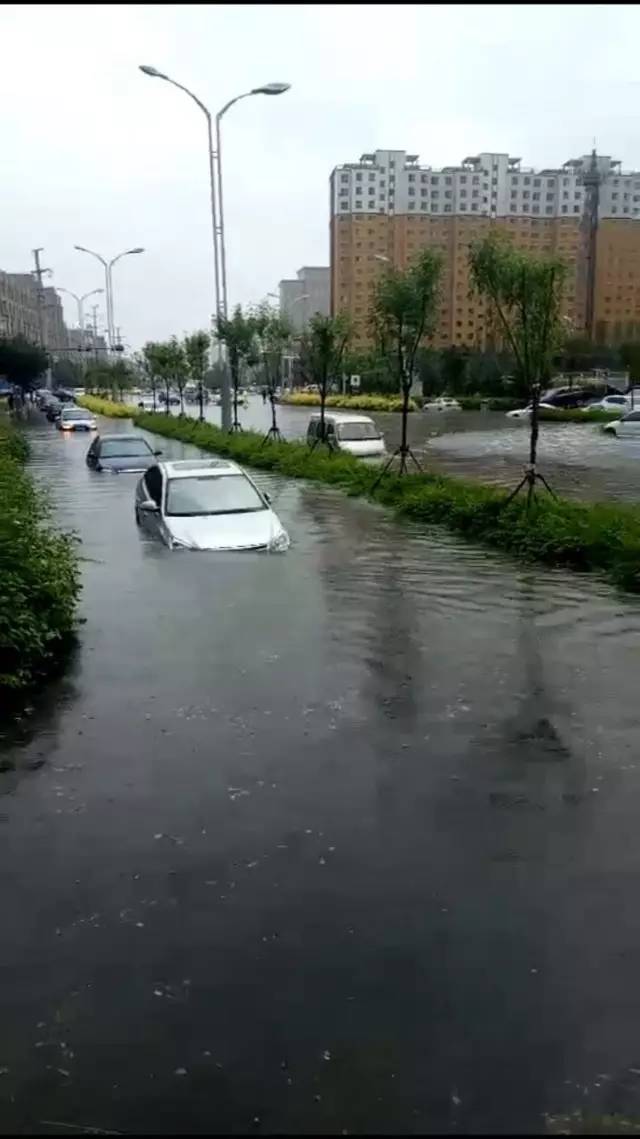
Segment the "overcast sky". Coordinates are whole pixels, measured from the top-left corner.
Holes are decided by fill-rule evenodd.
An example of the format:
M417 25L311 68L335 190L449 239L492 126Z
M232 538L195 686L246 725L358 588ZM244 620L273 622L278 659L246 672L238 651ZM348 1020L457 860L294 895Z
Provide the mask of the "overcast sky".
M99 263L72 248L81 243L110 257L130 246L144 245L146 254L125 259L114 269L115 321L130 346L207 326L213 306L212 262L205 118L185 95L160 80L144 77L137 65L148 62L190 88L215 112L233 95L269 81L289 81L292 90L277 98L255 97L234 107L224 121L225 212L230 303L255 303L303 265L328 265L328 180L332 167L376 148L409 150L436 167L484 150L507 151L527 164L552 166L589 151L595 135L599 151L621 159L624 168L640 168L640 82L636 79L640 16L637 6L279 5L152 5L4 6L0 11L0 89L3 112L0 157L0 269L29 271L33 246L44 245L43 264L54 269L53 283L80 293L103 284ZM75 307L65 303L67 322L75 323Z

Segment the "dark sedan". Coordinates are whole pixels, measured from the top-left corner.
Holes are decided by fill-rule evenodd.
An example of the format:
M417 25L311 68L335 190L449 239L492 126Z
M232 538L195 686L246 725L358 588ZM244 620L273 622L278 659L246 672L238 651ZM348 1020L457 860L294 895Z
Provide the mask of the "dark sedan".
M161 451L154 451L143 437L123 434L96 436L87 453L86 462L90 468L97 471L111 471L115 473L143 473L155 461L155 457L161 454Z

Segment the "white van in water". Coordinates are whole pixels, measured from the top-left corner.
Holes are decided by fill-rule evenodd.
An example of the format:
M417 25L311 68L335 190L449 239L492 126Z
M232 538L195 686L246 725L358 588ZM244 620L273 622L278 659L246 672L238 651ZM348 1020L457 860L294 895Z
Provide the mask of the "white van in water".
M358 457L380 457L386 455L384 437L371 418L367 416L348 413L341 414L325 413L325 428L327 441L337 449ZM310 419L307 434L307 442L311 444L320 434L320 413L313 413Z

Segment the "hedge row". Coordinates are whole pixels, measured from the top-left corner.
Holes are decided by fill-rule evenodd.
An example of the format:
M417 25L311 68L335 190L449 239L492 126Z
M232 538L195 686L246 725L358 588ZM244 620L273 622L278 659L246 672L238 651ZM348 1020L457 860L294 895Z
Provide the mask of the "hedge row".
M319 446L312 452L304 443L263 443L262 435L251 432L229 434L212 425L188 417L180 418L151 413L137 413L134 420L140 428L183 441L252 466L334 485L352 495L370 496L403 514L426 524L438 523L477 541L505 550L518 557L586 571L604 571L618 586L640 593L640 509L616 504L578 504L540 494L527 514L522 495L505 507L505 492L460 479L426 473L407 476L387 475L374 491L373 485L378 473L376 468L343 454L331 454Z
M80 580L78 560L73 537L55 531L50 524L48 506L41 487L35 485L25 469L28 447L24 438L4 421L0 421L0 709L6 711L8 696L29 686L56 665L72 642Z
M138 412L137 406L120 403L98 396L88 395L78 396L76 401L78 405L82 406L95 413L114 418L131 418Z
M402 399L396 396L374 395L363 395L354 396L348 395L328 395L326 401L326 407L369 411L389 411L398 412L402 410ZM280 403L298 406L320 406L320 397L317 393L296 392L289 395L282 395ZM409 400L409 410L413 412L418 410L414 400Z

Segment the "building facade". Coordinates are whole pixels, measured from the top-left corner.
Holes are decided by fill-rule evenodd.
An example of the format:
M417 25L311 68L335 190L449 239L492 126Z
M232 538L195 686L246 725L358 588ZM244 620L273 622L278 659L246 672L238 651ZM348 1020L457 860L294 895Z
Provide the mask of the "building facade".
M298 270L296 278L281 280L279 285L280 305L280 313L288 318L294 331L299 334L303 332L310 318L317 312L327 316L330 311L330 267L315 267L307 266Z
M330 267L331 312L348 311L354 322L356 345L364 348L371 340L368 318L373 286L387 265L404 269L422 248L435 248L443 255L441 302L434 344L484 348L489 333L484 302L470 290L468 246L493 230L504 231L518 249L558 255L568 266L563 309L577 335L586 334L600 342L614 343L640 335L640 172L623 173L617 160L594 154L566 162L560 169L533 170L507 154L486 152L465 158L460 165L436 170L419 164L417 155L397 150L363 154L359 162L336 167L330 178L331 208Z
M8 273L0 270L0 337L6 338L21 337L34 343L39 343L40 335L37 291L33 277L29 274Z

